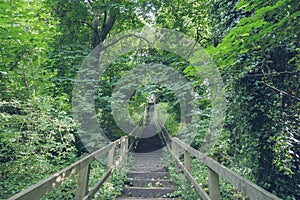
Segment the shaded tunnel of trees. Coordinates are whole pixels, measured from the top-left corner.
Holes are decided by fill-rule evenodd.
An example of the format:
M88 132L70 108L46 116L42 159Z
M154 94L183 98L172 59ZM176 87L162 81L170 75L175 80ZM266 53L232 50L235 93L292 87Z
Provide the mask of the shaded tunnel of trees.
M163 1L155 0L148 1L142 0L42 0L12 1L2 0L0 4L0 166L0 198L7 198L77 160L86 151L77 134L77 125L72 116L72 97L73 85L78 71L84 59L95 46L103 44L107 38L124 31L149 26L170 29L183 33L199 43L212 58L222 76L227 103L226 120L224 129L209 154L226 166L280 197L289 200L300 199L300 94L300 49L299 45L300 15L300 6L298 1L292 0L197 0L167 0ZM160 63L176 70L190 82L197 97L200 121L192 146L197 149L201 147L210 123L211 100L205 79L188 61L170 52L152 48L131 52L120 57L111 64L102 75L95 93L97 119L107 137L112 141L125 135L114 120L111 107L113 89L120 78L141 64ZM133 119L138 120L143 114L149 94L155 93L157 106L167 114L165 125L172 135L183 125L180 121L180 106L173 92L159 84L151 83L139 87L132 96L128 108ZM57 194L56 199L63 198ZM235 198L229 195L228 199Z

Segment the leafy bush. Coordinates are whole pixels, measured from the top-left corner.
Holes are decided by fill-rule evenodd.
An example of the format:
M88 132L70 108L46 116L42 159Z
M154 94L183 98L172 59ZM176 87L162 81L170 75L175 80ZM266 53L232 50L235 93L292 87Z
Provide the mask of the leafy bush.
M6 198L37 182L38 181L62 168L76 159L74 152L75 152L73 131L75 126L73 121L66 112L62 112L56 109L53 105L55 103L53 99L46 97L41 97L30 100L28 102L12 101L10 102L0 101L0 107L0 167L1 175L0 190L4 192L0 193L0 198Z

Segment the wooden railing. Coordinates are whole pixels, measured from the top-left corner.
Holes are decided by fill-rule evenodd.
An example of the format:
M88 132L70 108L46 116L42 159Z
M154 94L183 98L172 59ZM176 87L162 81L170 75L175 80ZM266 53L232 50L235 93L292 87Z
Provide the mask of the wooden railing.
M99 189L112 173L115 168L127 157L128 149L128 137L124 136L118 140L109 144L106 146L100 149L72 164L66 168L60 171L30 187L11 197L7 200L37 200L44 196L59 186L63 182L78 174L78 179L77 184L76 195L75 199L80 200L84 199L85 200L91 199L96 193ZM107 157L107 170L101 178L93 187L89 192L88 190L90 167L91 163L97 159L106 155ZM118 159L114 162L115 153L118 147L119 149Z
M181 168L183 172L188 180L194 187L203 200L221 200L220 189L220 177L222 178L251 199L258 200L279 200L281 199L274 195L250 181L242 177L219 163L206 155L200 152L186 144L182 141L175 137L170 137L170 135L159 119L159 123L162 128L162 136L170 153L174 159L177 165L177 168ZM209 194L206 193L200 185L191 174L191 156L193 156L199 160L207 167L208 171L208 183L209 187L208 190ZM180 156L180 148L184 150L183 157L183 161L181 161Z
M80 200L82 199L87 200L91 199L112 173L115 168L126 159L129 149L133 146L135 138L137 138L143 127L144 116L129 135L130 143L127 135L116 141L111 143L104 147L83 158L71 165L34 185L11 197L7 200L35 200L39 199L58 187L61 183L78 174L77 186L75 199ZM220 189L220 177L232 185L237 189L252 199L259 200L279 200L281 199L237 174L206 155L189 146L182 141L175 137L170 137L170 135L161 122L158 115L157 120L157 124L161 129L161 135L170 153L176 162L178 170L181 169L189 181L197 191L203 200L221 200ZM208 193L204 190L191 174L191 156L193 156L204 164L208 170ZM103 156L107 156L107 170L98 182L94 185L92 189L88 191L88 187L91 163ZM182 148L184 152L183 161L181 161L180 151ZM119 152L118 159L114 159L116 152ZM120 150L116 151L117 147Z

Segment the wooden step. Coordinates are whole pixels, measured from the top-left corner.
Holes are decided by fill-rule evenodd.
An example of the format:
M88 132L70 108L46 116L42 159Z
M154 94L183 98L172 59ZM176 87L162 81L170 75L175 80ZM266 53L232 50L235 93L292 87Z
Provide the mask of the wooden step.
M140 166L135 166L134 169L135 172L153 172L151 173L160 172L168 172L168 169L164 167L160 166L161 167L150 167L152 166L148 167Z
M128 173L128 178L143 179L165 179L165 180L170 178L170 176L168 172L150 172L132 171Z
M170 187L164 187L160 188L156 187L130 187L126 186L123 188L122 195L124 197L161 197L166 196L174 192L174 189Z
M133 200L137 199L152 200L173 200L177 199L168 197L174 192L173 183L170 179L170 175L166 167L162 164L161 160L162 154L162 149L163 145L158 135L150 136L151 131L151 127L143 130L146 137L149 133L149 138L139 138L137 144L137 145L132 154L133 160L132 170L127 174L129 180L126 186L123 187L122 196L116 199L119 200Z
M128 185L130 186L137 187L169 187L173 186L173 182L171 180L157 179L156 180L150 179L134 179L130 180Z
M139 199L146 200L181 200L177 198L157 198L159 197L154 198L148 197L150 198L144 197L120 197L116 199L119 200L135 200Z

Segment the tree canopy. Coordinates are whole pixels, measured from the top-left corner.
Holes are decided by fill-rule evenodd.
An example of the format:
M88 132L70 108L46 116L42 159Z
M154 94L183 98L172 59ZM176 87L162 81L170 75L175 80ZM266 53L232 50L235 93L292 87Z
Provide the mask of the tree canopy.
M163 28L177 31L186 35L200 44L212 58L222 77L227 104L226 121L220 136L209 153L221 162L266 189L284 199L300 199L300 95L300 45L300 3L294 0L196 0L150 0L26 0L22 1L2 0L0 5L0 169L0 198L7 198L76 160L81 155L87 151L83 145L78 134L78 125L72 116L72 93L77 73L87 55L96 47L105 43L107 39L119 33L147 26ZM97 119L105 134L111 141L125 134L115 122L111 107L113 90L120 79L141 64L159 63L174 69L189 81L197 98L200 121L197 127L197 133L192 143L193 147L200 149L208 132L212 114L212 102L205 78L186 59L167 51L151 48L129 52L115 60L103 73L98 83L95 96ZM140 85L130 99L129 107L130 113L134 120L139 120L147 103L147 97L153 92L156 96L157 105L167 113L166 126L173 135L186 124L180 122L180 106L173 92L169 89L158 84Z

